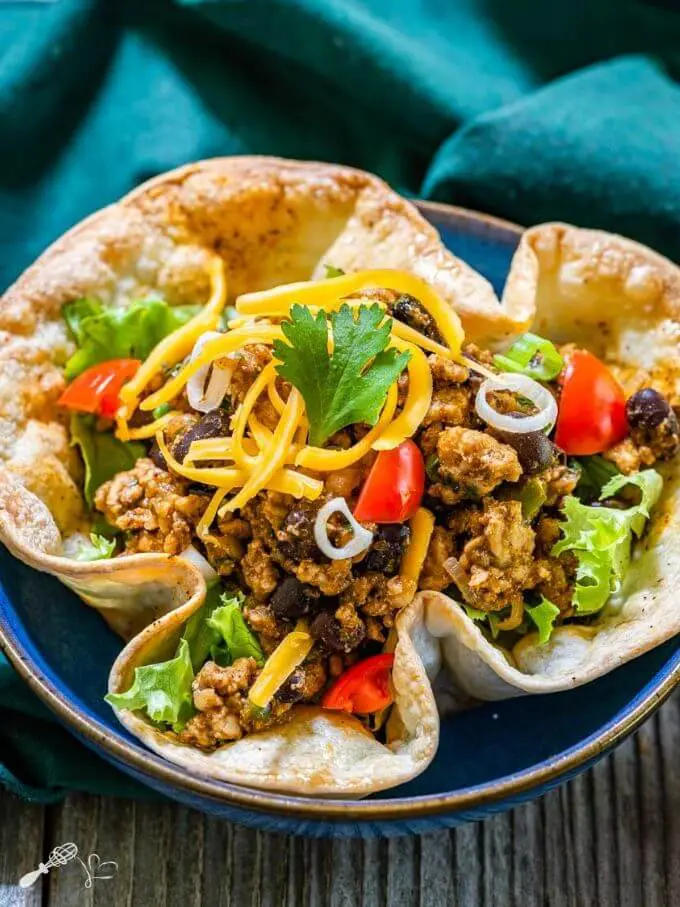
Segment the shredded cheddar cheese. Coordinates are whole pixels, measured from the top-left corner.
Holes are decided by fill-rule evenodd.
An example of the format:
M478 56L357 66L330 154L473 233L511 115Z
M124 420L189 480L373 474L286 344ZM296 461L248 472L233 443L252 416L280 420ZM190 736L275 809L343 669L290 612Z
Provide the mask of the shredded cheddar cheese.
M204 540L209 536L209 529L216 516L221 503L228 492L228 488L219 488L214 494L208 506L196 527L196 533L198 537Z
M392 339L396 348L409 350L411 357L407 366L409 381L408 394L401 413L397 417L372 444L374 450L390 450L412 436L421 424L430 406L433 389L432 375L425 355L419 348L398 339Z
M199 337L207 331L215 330L219 325L221 313L227 301L227 285L223 260L216 256L211 262L209 268L212 285L211 296L205 306L194 318L165 338L157 345L130 381L121 388L120 395L123 412L120 417L121 421L129 418L136 407L139 396L155 375L176 364L190 353Z
M445 342L453 355L459 356L464 334L459 318L452 308L440 298L425 281L408 272L395 270L367 270L319 281L290 284L259 292L241 295L236 301L236 310L242 314L285 317L293 303L304 305L317 305L327 310L337 308L346 301L344 297L355 295L368 288L389 288L415 297L435 320Z
M264 488L313 500L323 492L323 482L299 470L323 473L339 471L358 462L372 450L390 450L417 432L430 406L433 388L427 353L460 360L463 332L456 313L422 280L409 273L393 270L366 271L321 281L292 284L240 296L236 301L238 316L229 322L230 330L206 341L193 360L188 359L201 335L216 328L228 296L223 261L216 257L209 268L212 284L211 298L199 314L159 344L121 392L122 405L117 415L117 436L124 440L156 438L170 470L180 476L216 489L197 527L199 537L207 538L215 518L243 507ZM175 459L162 433L177 412L173 411L142 427L130 428L129 420L137 408L145 413L178 398L193 375L251 344L273 345L277 340L287 340L278 322L288 315L293 302L308 306L312 312L338 310L345 302L353 308L376 302L362 297L363 290L387 288L416 297L434 319L445 343L436 342L396 319L391 319L389 343L399 351L409 351L407 396L400 408L396 381L390 386L378 421L354 446L339 450L307 445L309 425L301 392L293 386L284 400L277 384L277 361L272 359L257 375L232 418L228 436L193 441L182 464ZM421 509L412 520L412 539L401 569L416 580L422 567L433 525L432 514ZM273 431L258 418L255 407L265 394L279 421ZM181 367L161 388L142 398L151 380L181 361ZM329 352L334 344L329 323ZM377 303L388 318L384 300ZM212 466L195 466L209 461Z
M179 373L168 380L160 390L142 400L139 405L140 409L144 411L152 410L163 403L169 402L181 392L191 377L205 365L212 363L215 359L225 356L229 353L234 352L249 344L260 343L271 343L275 340L284 337L279 327L268 325L257 325L250 327L228 332L207 342L199 355L192 361L183 366Z
M271 478L284 464L288 455L289 448L299 424L303 407L302 397L296 388L292 388L283 413L270 442L258 457L249 478L241 490L226 506L231 511L240 509L261 490L266 487Z

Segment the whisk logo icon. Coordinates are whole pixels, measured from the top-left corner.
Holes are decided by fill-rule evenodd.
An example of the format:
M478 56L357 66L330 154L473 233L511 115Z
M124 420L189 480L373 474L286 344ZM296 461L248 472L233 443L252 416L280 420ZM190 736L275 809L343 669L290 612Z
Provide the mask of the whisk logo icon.
M114 861L102 862L97 852L89 855L86 862L80 857L77 845L71 842L60 845L52 850L46 863L40 863L39 867L23 876L19 882L20 887L29 888L43 875L48 873L52 869L62 867L77 859L84 871L85 875L84 888L90 889L95 880L107 880L114 877L119 865Z

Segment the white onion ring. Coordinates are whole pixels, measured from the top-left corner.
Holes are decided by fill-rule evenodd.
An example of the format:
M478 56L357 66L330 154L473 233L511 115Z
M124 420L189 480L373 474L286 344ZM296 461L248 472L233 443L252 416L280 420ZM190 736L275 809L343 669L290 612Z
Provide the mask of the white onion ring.
M218 579L218 574L203 555L191 544L178 556L197 567L205 579L206 583L210 583Z
M373 539L373 534L358 523L352 514L345 499L341 497L336 497L322 506L318 512L314 526L314 534L316 543L322 553L334 561L353 557L365 551L370 545ZM328 538L327 525L329 519L336 512L342 513L349 522L354 533L352 539L340 548L336 548Z
M540 431L554 424L557 418L558 408L555 399L548 389L526 375L510 373L502 373L493 378L488 378L481 384L475 399L475 408L479 417L495 429L520 434ZM538 412L530 416L502 414L493 409L486 399L486 394L490 391L507 390L519 393L530 400L537 407Z
M198 412L206 413L216 410L221 404L230 386L232 374L232 370L213 367L208 381L211 364L205 364L187 381L187 395L190 406ZM207 342L224 335L214 331L210 331L203 334L196 342L189 361L194 361L199 355Z

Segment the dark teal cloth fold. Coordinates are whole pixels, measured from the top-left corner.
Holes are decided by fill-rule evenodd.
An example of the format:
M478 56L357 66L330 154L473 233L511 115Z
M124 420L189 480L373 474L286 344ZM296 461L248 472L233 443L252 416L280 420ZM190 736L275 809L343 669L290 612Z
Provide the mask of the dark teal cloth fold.
M624 232L680 259L680 85L680 16L672 3L623 0L573 0L563 3L523 0L117 0L0 1L0 290L9 284L46 245L76 221L155 174L191 160L223 154L263 153L343 162L377 172L402 192L454 202L525 223L557 218ZM0 781L25 797L50 799L71 788L134 794L139 789L92 756L49 719L4 663L0 665Z

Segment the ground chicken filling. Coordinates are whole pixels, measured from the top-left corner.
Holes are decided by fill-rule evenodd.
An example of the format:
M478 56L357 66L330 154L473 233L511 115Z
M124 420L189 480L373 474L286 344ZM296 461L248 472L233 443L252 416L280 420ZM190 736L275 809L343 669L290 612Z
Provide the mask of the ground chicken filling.
M399 573L411 537L408 524L366 525L375 534L370 548L354 558L330 561L319 549L313 533L318 509L333 497L345 497L351 511L377 454L369 452L357 463L336 473L311 475L324 480L324 493L314 502L267 490L261 492L240 511L217 518L205 541L194 533L214 490L171 473L157 444L150 444L149 455L98 488L94 506L110 524L123 532L125 553L157 551L177 555L193 543L226 582L235 584L246 595L243 615L267 656L303 618L316 644L276 694L265 715L252 711L247 696L260 671L254 658L239 658L226 668L209 659L192 682L194 715L179 732L180 741L208 749L284 719L293 703L317 701L330 682L361 657L381 651L398 613L412 601L417 589L445 591L474 610L499 615L498 629L510 632L519 626L526 601L543 594L560 609L560 622L573 618L572 597L577 565L571 552L555 557L550 552L560 533L560 504L577 486L580 474L543 432L513 435L494 430L477 416L474 401L482 379L462 364L431 354L428 359L433 385L432 402L414 438L428 466L423 505L433 513L436 521L418 583ZM626 474L676 454L679 441L678 420L664 397L648 387L639 390L628 400L629 435L603 455ZM175 459L181 464L193 441L227 435L230 417L273 354L266 345L245 346L236 359L229 391L220 409L205 415L191 411L184 396L172 406L182 412L165 428L165 437ZM435 341L441 340L435 323L414 299L381 291L393 314ZM346 448L360 441L368 429L356 424L332 436L327 446ZM263 425L274 430L279 416L265 395L254 410ZM520 411L526 401L500 393L495 403L499 411ZM340 518L330 523L330 538L341 545L348 528ZM466 355L489 365L490 355L468 345ZM399 380L400 404L409 389L405 372ZM285 401L291 387L279 380L279 393ZM532 509L526 502L538 491L540 504Z

